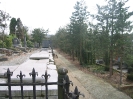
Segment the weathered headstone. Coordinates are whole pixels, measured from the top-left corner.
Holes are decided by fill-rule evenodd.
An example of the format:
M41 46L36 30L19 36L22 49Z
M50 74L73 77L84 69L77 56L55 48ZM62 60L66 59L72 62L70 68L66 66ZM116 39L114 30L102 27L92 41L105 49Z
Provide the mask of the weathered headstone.
M17 38L15 38L11 41L13 42L13 46L16 47L22 47L21 42L21 40Z
M39 48L39 43L35 42L34 45L35 48Z

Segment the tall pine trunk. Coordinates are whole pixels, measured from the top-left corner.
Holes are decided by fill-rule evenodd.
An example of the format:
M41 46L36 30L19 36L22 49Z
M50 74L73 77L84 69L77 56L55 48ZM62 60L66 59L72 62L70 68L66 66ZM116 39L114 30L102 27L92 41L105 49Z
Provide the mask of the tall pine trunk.
M111 35L111 43L110 46L111 44L110 49L110 78L113 74L113 32L114 32L113 28L114 30L113 25L113 12L112 15L112 22L111 26L112 24L111 28L112 26Z
M74 48L72 51L72 56L73 62L75 60L74 55Z

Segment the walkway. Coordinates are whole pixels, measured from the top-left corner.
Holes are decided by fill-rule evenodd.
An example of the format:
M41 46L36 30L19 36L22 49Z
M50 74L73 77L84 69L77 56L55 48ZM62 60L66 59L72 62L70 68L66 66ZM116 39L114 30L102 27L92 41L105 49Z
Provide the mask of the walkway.
M64 67L68 69L68 74L70 78L71 81L73 81L74 87L72 87L72 89L76 86L78 86L78 88L80 92L85 94L85 98L81 98L83 97L81 95L79 99L131 99L130 97L123 93L119 91L113 87L108 83L101 79L95 76L90 74L86 74L78 69L78 68L75 67L74 64L70 63L67 59L57 52L55 50L55 52L58 56L58 58L55 58L55 60L57 67Z

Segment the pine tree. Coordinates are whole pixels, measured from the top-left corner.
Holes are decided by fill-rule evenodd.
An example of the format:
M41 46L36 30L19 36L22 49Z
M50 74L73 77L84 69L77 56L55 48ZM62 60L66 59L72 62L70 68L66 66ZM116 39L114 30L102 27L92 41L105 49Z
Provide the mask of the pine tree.
M16 18L12 18L10 22L10 34L14 34L14 36L16 31L15 28L17 24Z
M86 8L85 3L83 0L81 1L76 3L74 7L75 11L73 12L71 18L70 17L70 22L71 28L70 26L71 30L71 34L73 35L73 39L75 42L76 43L72 46L74 47L73 50L74 53L74 50L78 49L77 52L78 53L80 54L78 55L79 57L80 64L83 64L83 57L82 53L83 55L84 45L84 38L87 31L87 25L86 25L89 12L88 14L87 10L87 6Z

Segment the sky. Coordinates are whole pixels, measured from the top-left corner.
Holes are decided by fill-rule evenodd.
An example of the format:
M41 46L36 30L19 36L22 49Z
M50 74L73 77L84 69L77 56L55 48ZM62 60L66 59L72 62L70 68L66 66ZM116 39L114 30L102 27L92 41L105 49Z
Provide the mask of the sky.
M34 28L38 28L49 29L49 34L55 34L59 27L62 27L66 25L70 22L70 18L72 14L73 11L74 13L74 6L78 0L0 0L0 10L2 10L10 14L10 16L16 18L20 18L23 24L23 25L28 27L30 31L34 29ZM105 0L83 0L86 2L87 10L91 13L95 13L97 12L96 5L97 4L101 5L105 4ZM129 6L131 5L129 4L133 4L133 0L128 0L130 1L126 4ZM131 7L130 10L133 10L133 7Z

